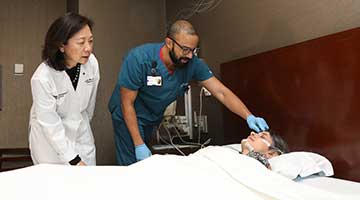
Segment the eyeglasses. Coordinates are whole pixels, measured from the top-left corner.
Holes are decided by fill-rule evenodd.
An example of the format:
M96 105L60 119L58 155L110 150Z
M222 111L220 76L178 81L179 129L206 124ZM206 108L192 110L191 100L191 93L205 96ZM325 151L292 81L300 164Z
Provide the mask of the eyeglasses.
M179 47L182 49L182 53L185 55L189 54L190 52L194 54L193 55L197 56L197 55L199 52L200 48L192 48L194 49L184 46L180 45L176 40L170 37L167 37L170 39Z

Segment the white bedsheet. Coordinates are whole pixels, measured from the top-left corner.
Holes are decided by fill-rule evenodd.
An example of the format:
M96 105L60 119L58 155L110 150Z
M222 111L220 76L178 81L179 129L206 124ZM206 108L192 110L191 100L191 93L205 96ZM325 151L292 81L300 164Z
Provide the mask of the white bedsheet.
M295 182L270 171L257 161L246 156L241 155L230 149L222 147L209 147L187 157L171 155L156 155L128 167L105 166L89 167L75 167L52 165L39 165L9 172L0 173L0 193L1 199L8 200L41 199L61 200L70 199L164 199L208 199L283 200L312 199L317 200L352 199L352 197L340 195Z
M360 184L359 182L349 181L341 179L331 177L327 177L311 176L311 177L298 180L299 183L309 185L313 187L319 188L319 189L328 191L340 194L343 196L347 196L350 198L356 199L360 200Z

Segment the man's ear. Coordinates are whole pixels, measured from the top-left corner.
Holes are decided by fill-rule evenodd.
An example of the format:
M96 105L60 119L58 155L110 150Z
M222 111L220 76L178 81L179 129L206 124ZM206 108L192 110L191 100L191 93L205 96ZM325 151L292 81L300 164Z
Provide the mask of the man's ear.
M172 49L172 44L173 46L172 40L170 38L166 37L165 40L165 45L170 49Z

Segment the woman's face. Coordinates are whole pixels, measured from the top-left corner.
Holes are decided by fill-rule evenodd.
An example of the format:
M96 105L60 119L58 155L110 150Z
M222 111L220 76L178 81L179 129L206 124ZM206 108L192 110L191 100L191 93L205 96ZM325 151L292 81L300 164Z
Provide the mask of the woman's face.
M60 47L60 51L64 53L65 57L65 63L67 67L74 67L77 63L84 64L88 61L89 57L92 52L93 48L93 36L89 26L87 25L86 25L79 31L72 36L67 42L67 44L65 44Z
M268 152L269 148L269 146L273 143L272 138L269 132L264 131L264 132L257 133L251 132L249 136L244 140L241 142L243 148L247 148L248 147L244 144L246 140L250 145L251 145L254 151L265 154Z

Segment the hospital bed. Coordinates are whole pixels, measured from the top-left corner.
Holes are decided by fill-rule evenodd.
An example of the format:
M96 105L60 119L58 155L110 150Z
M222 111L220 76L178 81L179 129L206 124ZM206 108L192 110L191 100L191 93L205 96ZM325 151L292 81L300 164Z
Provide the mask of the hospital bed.
M323 190L343 195L348 195L350 200L351 199L355 199L354 200L359 198L360 190L360 183L341 179L330 177L313 176L307 178L301 179L297 181L298 183L303 184ZM357 197L350 198L351 195L356 195Z
M259 162L254 159L227 148L216 146L212 146L200 150L188 156L164 155L156 155L127 167L109 166L79 167L43 164L6 172L0 173L0 179L1 199L11 200L36 199L42 200L47 199L55 200L72 199L160 199L219 199L274 200L313 199L319 200L346 199L353 200L360 199L360 183L351 182L327 177L313 177L297 182L269 170ZM327 185L331 185L332 189Z

